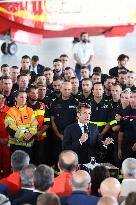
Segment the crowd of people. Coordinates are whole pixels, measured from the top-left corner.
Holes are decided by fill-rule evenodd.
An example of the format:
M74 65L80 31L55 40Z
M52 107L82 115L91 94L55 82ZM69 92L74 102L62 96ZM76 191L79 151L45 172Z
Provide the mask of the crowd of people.
M22 56L20 68L15 65L11 67L6 64L1 65L0 90L0 181L2 193L6 193L10 200L14 204L21 204L26 203L42 205L51 204L60 204L73 205L74 203L85 204L112 205L118 205L120 198L124 200L131 191L136 192L135 184L136 172L136 77L136 73L127 68L127 63L130 57L125 54L119 55L117 59L117 66L113 68L109 68L109 73L105 74L100 67L92 67L94 51L87 32L81 32L79 41L75 41L73 45L73 57L76 63L75 68L70 67L69 62L69 58L67 54L62 54L57 58L53 60L53 64L49 67L41 65L39 61L39 57L35 55L31 57L27 55ZM85 164L90 162L92 156L99 163L109 162L122 170L123 175L134 183L132 190L126 193L127 180L123 180L121 186L117 179L110 177L108 170L103 166L98 166L92 170L91 175L84 170L79 170L78 164ZM128 201L135 198L135 192L128 196ZM54 180L54 175L53 168L58 175ZM26 198L19 202L21 197ZM26 188L29 193L25 193ZM52 203L48 202L53 199Z

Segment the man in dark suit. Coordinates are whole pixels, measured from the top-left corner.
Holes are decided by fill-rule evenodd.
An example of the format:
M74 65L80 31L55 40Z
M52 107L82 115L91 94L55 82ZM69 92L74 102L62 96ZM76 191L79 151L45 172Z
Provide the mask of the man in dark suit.
M14 205L18 205L27 203L32 205L36 205L37 199L37 198L40 194L44 193L49 190L49 188L53 185L54 177L54 173L53 169L43 164L42 164L38 166L34 172L34 181L33 181L35 189L31 192L30 191L26 193L25 194L22 198L18 198L18 200L15 200L12 204Z
M67 126L64 132L63 147L64 150L68 150L67 149L75 151L78 155L79 159L79 163L83 164L85 163L89 163L91 158L92 157L96 157L96 150L99 144L102 148L104 143L104 145L107 145L114 142L113 141L111 138L106 138L106 140L104 142L100 140L99 135L98 127L94 124L90 124L89 121L90 121L91 109L90 105L89 105L85 103L81 103L77 108L77 112L78 122Z
M32 56L30 68L31 71L35 72L35 74L42 74L44 69L44 66L40 64L39 63L39 57L37 56Z
M88 193L90 192L91 182L91 178L88 172L87 172L83 170L79 170L74 173L73 172L72 183L72 194L70 196L61 198L61 205L66 205L66 204L70 205L74 205L76 204L81 205L85 204L86 205L96 205L100 198L95 196L89 196Z

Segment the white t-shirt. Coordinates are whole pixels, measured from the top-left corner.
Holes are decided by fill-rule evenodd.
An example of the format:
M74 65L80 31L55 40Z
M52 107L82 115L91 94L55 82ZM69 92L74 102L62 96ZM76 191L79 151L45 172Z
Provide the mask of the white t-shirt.
M90 56L90 55L94 55L94 52L93 47L91 43L86 43L78 42L80 43L76 43L73 47L73 54L77 54L82 64L84 64L89 60Z

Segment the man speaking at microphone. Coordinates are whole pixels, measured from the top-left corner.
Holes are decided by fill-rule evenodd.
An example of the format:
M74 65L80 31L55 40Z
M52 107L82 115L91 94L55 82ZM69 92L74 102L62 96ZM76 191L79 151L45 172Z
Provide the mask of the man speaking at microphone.
M91 158L92 157L96 157L96 150L100 148L101 146L111 144L109 143L113 143L113 142L112 138L106 138L106 140L105 141L101 141L101 140L99 137L99 132L97 126L97 125L89 123L91 114L91 108L89 104L83 103L77 107L77 114L78 122L67 126L64 132L63 147L64 150L71 150L75 151L78 155L79 159L79 163L82 164L89 163Z

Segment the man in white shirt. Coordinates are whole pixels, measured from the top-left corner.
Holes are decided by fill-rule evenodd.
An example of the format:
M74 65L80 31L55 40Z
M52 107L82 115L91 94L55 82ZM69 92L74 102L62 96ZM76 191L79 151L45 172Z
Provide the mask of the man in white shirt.
M75 44L73 48L73 53L74 59L76 62L75 71L77 75L77 76L80 80L80 68L83 66L87 66L90 71L91 71L91 64L94 54L93 46L92 45L89 40L89 36L87 32L81 32L80 37L80 42Z

